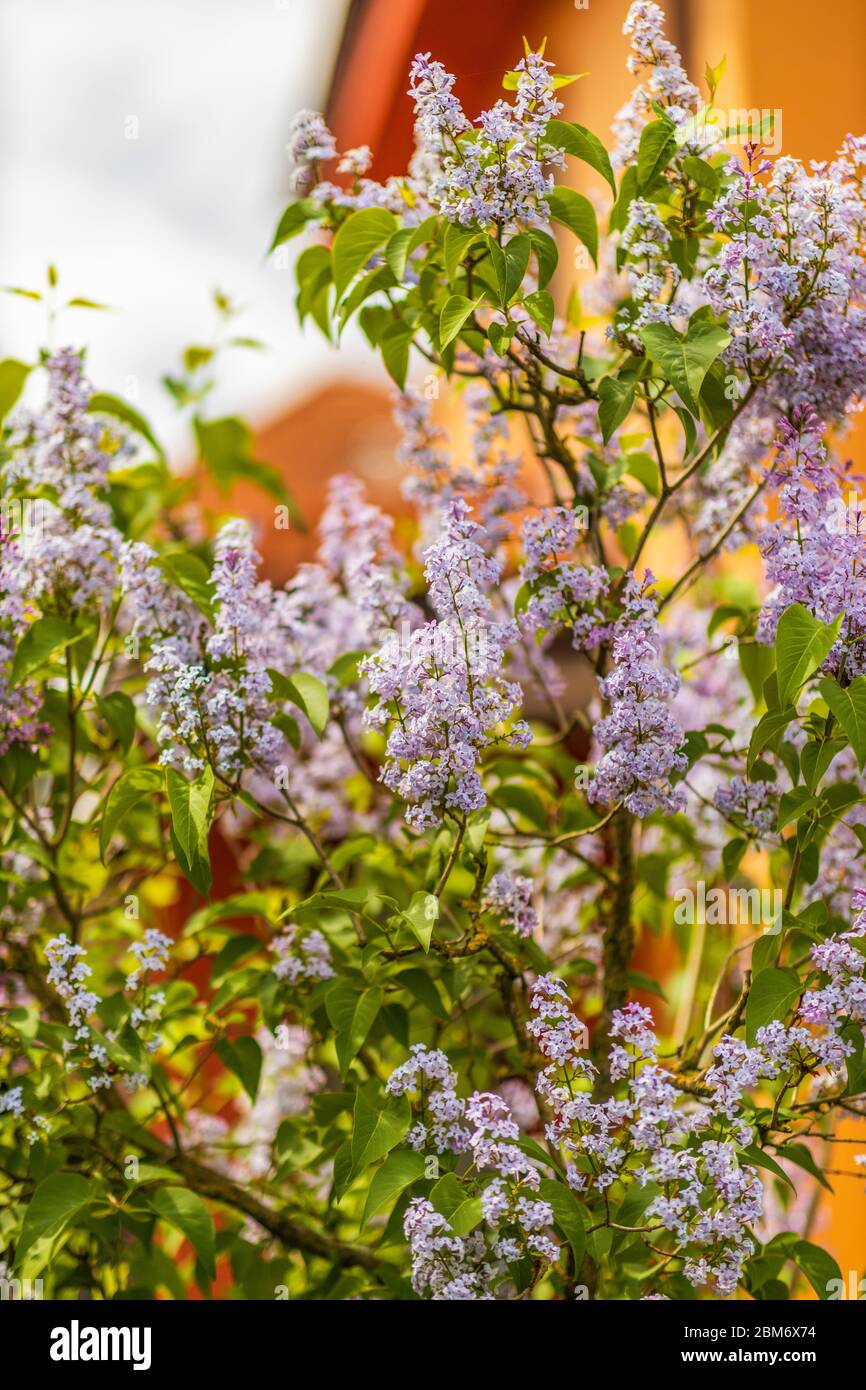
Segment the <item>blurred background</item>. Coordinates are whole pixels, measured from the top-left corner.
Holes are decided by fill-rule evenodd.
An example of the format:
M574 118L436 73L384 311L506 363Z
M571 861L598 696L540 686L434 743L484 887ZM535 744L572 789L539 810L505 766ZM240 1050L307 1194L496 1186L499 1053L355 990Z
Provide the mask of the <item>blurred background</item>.
M243 309L232 330L262 340L264 349L226 354L209 413L245 415L256 429L256 456L279 467L313 530L329 475L349 470L361 475L378 501L400 507L390 384L355 330L335 353L310 323L303 333L295 322L293 262L304 239L290 243L288 255L267 259L266 248L291 193L285 146L292 114L304 105L325 111L340 149L368 143L375 153L374 178L403 172L412 148L412 107L406 93L408 65L416 51L430 51L458 76L457 90L470 117L500 96L502 74L521 54L523 33L536 46L544 36L560 71L590 74L563 92L566 115L603 135L634 83L625 69L627 0L150 0L0 0L0 284L42 290L48 263L58 266L62 297L85 296L110 306L109 312L68 311L54 328L54 343L89 344L89 374L99 388L120 395L148 415L178 465L192 463L188 433L160 379L176 369L185 344L212 342L217 327L212 295L217 287ZM716 102L724 108L776 111L777 146L807 161L830 158L846 133L866 131L862 54L866 48L866 0L663 0L670 38L679 46L694 81L726 54L728 71ZM835 1199L824 1198L813 1238L826 1239L844 1271L863 1271L866 1206L862 1183L839 1178ZM282 580L315 547L314 535L273 531L271 498L243 484L218 506L266 520L261 540L270 577ZM0 297L0 355L30 360L47 339L44 306L5 294ZM558 273L560 302L583 273L562 260ZM863 430L854 430L847 449L864 461ZM445 391L440 405L444 416L457 412ZM590 172L583 191L597 192Z

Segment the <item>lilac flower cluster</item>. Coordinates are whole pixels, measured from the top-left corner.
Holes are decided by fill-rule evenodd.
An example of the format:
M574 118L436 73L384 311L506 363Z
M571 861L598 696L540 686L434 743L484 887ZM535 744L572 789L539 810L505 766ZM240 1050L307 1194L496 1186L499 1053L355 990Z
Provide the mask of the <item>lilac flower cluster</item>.
M595 737L604 750L587 793L592 802L610 806L622 803L633 815L645 817L660 809L671 815L685 807L683 789L671 785L671 776L686 769L682 732L667 707L679 688L679 676L660 665L656 598L649 592L655 580L648 570L641 584L631 574L626 585L624 610L614 626L611 673L600 683L602 697L610 703L610 713L595 726Z
M827 659L827 669L838 670L842 661L848 677L854 677L866 664L866 604L861 577L866 556L866 516L858 505L852 509L843 493L840 473L829 459L822 438L824 428L811 406L795 407L789 417L780 419L776 458L769 474L769 484L778 490L779 516L767 525L760 542L768 578L775 586L759 617L758 640L773 642L779 616L790 605L799 601L824 623L842 616L841 636Z
M538 916L532 905L533 884L531 879L517 875L513 876L505 872L498 872L487 883L481 906L483 910L495 912L519 937L531 937L538 927Z
M98 1036L89 1026L87 1020L94 1012L100 1001L99 996L85 987L85 982L93 972L84 959L86 952L84 948L71 942L64 933L46 943L45 952L49 965L48 980L65 1004L74 1040L64 1042L64 1050L69 1056L68 1066L72 1069L88 1066L92 1068L88 1077L88 1085L93 1092L111 1085L108 1073L108 1056Z
M735 776L715 788L713 799L716 807L727 817L742 823L744 829L758 839L772 834L775 828L780 794L779 788L772 782L763 780L753 781L741 776Z
M446 1218L426 1198L413 1198L408 1205L403 1222L403 1229L411 1254L411 1277L413 1289L420 1295L426 1295L433 1301L493 1300L492 1284L498 1272L497 1266L490 1263L483 1233L477 1230L463 1237L454 1234Z
M454 78L427 54L418 54L410 70L410 94L414 99L418 128L425 145L435 159L436 173L428 190L431 203L449 220L465 226L495 226L504 229L545 224L550 220L545 196L553 187L551 167L564 167L564 155L545 140L546 123L562 109L553 94L552 64L535 52L517 63L517 94L513 106L501 99L481 115L477 127L470 124L453 92Z
M787 409L819 399L824 415L835 420L845 413L852 399L862 396L866 377L866 267L861 246L864 212L862 143L849 137L835 161L808 174L797 160L785 157L771 163L756 145L746 145L744 165L734 158L727 167L731 185L708 213L712 224L727 238L718 260L705 271L703 283L713 309L724 318L733 335L724 359L757 383L775 372L771 395Z
M683 1260L683 1273L696 1286L712 1283L722 1296L733 1293L754 1247L748 1229L762 1212L762 1187L755 1168L739 1163L735 1148L742 1135L696 1141L696 1135L711 1123L709 1110L689 1105L657 1058L658 1047L649 1010L635 1003L613 1014L610 1033L616 1039L609 1057L611 1080L625 1083L625 1094L594 1103L589 1090L596 1068L578 1049L583 1027L572 1014L562 982L546 975L535 982L529 999L534 1016L527 1028L550 1063L538 1078L537 1090L552 1114L545 1131L549 1142L566 1153L568 1181L577 1192L606 1192L616 1183L657 1184L662 1192L647 1205L642 1224L654 1246L665 1232L674 1237L674 1250Z
M62 1044L69 1070L88 1071L87 1084L94 1093L111 1085L110 1059L104 1041L113 1042L115 1035L113 1029L100 1034L89 1023L100 1002L100 997L87 987L86 982L93 972L86 961L86 950L63 934L46 943L45 953L49 966L47 978L65 1005L73 1039ZM163 1040L152 1025L158 1022L165 1004L164 991L146 988L141 977L166 968L171 940L157 929L148 928L143 941L130 946L138 964L126 978L125 988L133 997L128 1021L150 1052L157 1052ZM123 1074L119 1078L129 1090L135 1090L148 1079L142 1074Z
M439 538L424 554L429 597L438 619L414 630L405 641L391 640L360 666L379 702L365 715L371 727L389 731L381 780L407 803L406 821L417 831L441 823L447 812L462 816L487 804L477 765L485 749L497 741L524 748L531 737L528 725L513 718L521 699L520 687L501 678L505 646L517 638L513 623L499 623L489 620L489 591L499 579L500 564L485 552L482 528L470 518L468 506L459 498L447 509Z
M526 498L517 481L522 459L508 448L508 428L504 415L491 413L489 392L483 387L468 391L466 401L472 440L472 461L456 465L445 445L445 433L433 421L431 400L409 387L396 398L395 418L402 437L397 450L397 459L409 470L402 492L422 511L422 527L438 526L441 512L458 496L475 506L490 549L509 539L512 528L510 515L525 505Z
M15 421L12 438L13 455L5 471L6 481L29 493L39 495L40 525L35 534L23 533L19 540L22 577L28 595L43 611L65 616L108 608L117 588L117 563L121 540L106 497L109 468L129 451L129 445L88 409L92 391L84 376L82 355L64 347L45 360L49 386L45 406L36 414L22 413Z
M433 421L431 400L410 387L395 398L395 418L401 437L397 450L397 460L410 471L404 485L404 494L421 507L449 500L455 480L445 432Z
M412 177L401 180L390 178L383 184L366 176L372 163L372 154L368 146L360 146L338 154L336 142L321 113L306 109L297 113L292 123L287 149L293 187L299 195L308 195L315 203L331 212L335 209L357 210L372 207L382 207L401 215L409 225L420 221L430 211L424 192L425 179ZM321 178L321 165L337 161L337 173L350 177L348 187ZM413 161L422 175L423 167L420 161Z
M136 966L126 979L125 988L132 991L139 989L143 975L158 972L166 968L172 943L171 939L155 928L146 928L143 942L133 943L130 949L137 962Z
M469 1141L469 1153L478 1172L492 1171L495 1175L482 1191L482 1212L485 1222L498 1233L493 1254L507 1261L515 1260L526 1254L535 1259L554 1262L558 1254L558 1246L545 1232L553 1223L553 1210L548 1202L536 1196L540 1183L538 1170L519 1148L520 1131L505 1100L499 1094L475 1092L466 1103L466 1119L473 1126Z
M18 644L35 616L35 610L28 598L28 582L17 541L0 523L0 757L14 745L33 747L42 742L48 732L48 727L39 721L40 702L37 690L32 683L21 679L12 680L12 664Z
M465 1102L456 1096L457 1076L443 1051L427 1049L423 1044L413 1044L407 1061L397 1068L388 1079L386 1090L392 1095L421 1092L421 1115L407 1135L407 1141L413 1149L420 1150L429 1146L440 1152L464 1153L469 1145L469 1132L463 1123Z
M725 170L732 179L730 187L707 214L713 227L729 236L718 261L704 274L704 284L716 313L723 313L734 338L726 353L729 363L752 375L766 374L771 365L793 344L793 335L784 315L784 297L771 292L777 287L778 266L766 263L776 252L784 227L783 215L760 177L773 169L772 161L763 157L759 145L746 145L744 163L733 157Z
M610 636L610 629L600 606L608 593L609 579L606 569L600 566L586 566L563 557L575 550L585 536L580 513L564 507L545 508L523 520L522 535L525 559L521 578L528 589L529 597L519 619L522 630L532 636L563 624L572 630L573 645L579 650L589 650L598 646Z
M536 1260L555 1261L559 1248L546 1232L554 1220L550 1204L538 1198L539 1172L518 1147L520 1132L507 1102L499 1094L476 1092L465 1102L456 1096L457 1077L444 1053L414 1044L409 1059L392 1073L386 1086L389 1094L421 1093L421 1117L409 1131L408 1142L416 1150L432 1146L438 1152L467 1153L477 1174L494 1174L481 1188L481 1210L487 1229L464 1238L454 1235L445 1219L426 1198L413 1198L404 1217L404 1232L412 1254L412 1282L416 1292L436 1300L493 1298L497 1284L507 1276L507 1265L526 1255Z
M645 79L634 90L629 100L618 112L613 127L617 142L613 155L614 163L621 167L635 158L643 126L654 117L654 103L662 106L668 119L678 126L684 125L699 109L701 95L688 78L677 48L664 37L664 12L651 0L633 0L623 27L623 33L631 37L632 52L627 63L630 72Z
M286 147L294 186L301 191L310 180L316 182L317 167L320 163L332 161L337 155L335 140L320 113L304 108L296 114L292 122L289 141Z
M154 642L145 669L153 673L147 689L147 701L161 711L158 736L162 749L161 762L196 774L208 765L228 781L235 782L248 766L273 767L283 750L282 736L271 721L274 713L267 667L274 653L273 594L269 585L258 583L255 566L258 558L252 546L248 525L243 522L228 522L217 536L211 581L218 605L212 630L204 638L200 623L182 604L175 611L180 626ZM165 597L148 618L144 604L161 587L151 571L149 556L140 551L125 554L124 580L135 618L135 630L159 634L161 623L171 617L176 600Z
M33 1113L24 1098L24 1089L22 1085L8 1087L0 1096L0 1117L7 1114L15 1121L28 1120L31 1126L26 1132L26 1141L32 1145L52 1131L52 1124L45 1116ZM0 1269L6 1268L0 1263Z
M286 981L293 986L303 983L320 981L333 978L334 972L329 944L318 928L306 931L294 924L288 924L272 941L272 950L277 959L274 968L274 974L278 979Z
M866 889L855 889L852 904L855 915L854 923L848 931L831 936L812 948L811 955L814 966L827 977L827 983L819 988L808 990L802 997L800 1014L809 1026L827 1028L824 1046L837 1044L846 1056L852 1047L839 1039L839 1029L847 1019L854 1020L866 1034L866 981L864 974L866 958L854 943L866 939ZM822 1055L822 1059L830 1068L839 1063ZM817 1047L816 1039L811 1038L809 1042Z
M620 246L630 285L632 306L618 314L615 324L608 331L608 337L621 339L630 333L629 343L640 351L642 346L634 335L637 329L653 322L670 323L673 315L672 301L682 273L667 256L671 235L654 205L641 198L636 198L630 203L627 223L620 239Z
M319 560L337 581L356 615L364 647L381 631L415 619L418 611L406 599L407 580L402 559L392 545L393 520L367 501L362 482L349 475L338 475L329 483L328 502L320 523Z

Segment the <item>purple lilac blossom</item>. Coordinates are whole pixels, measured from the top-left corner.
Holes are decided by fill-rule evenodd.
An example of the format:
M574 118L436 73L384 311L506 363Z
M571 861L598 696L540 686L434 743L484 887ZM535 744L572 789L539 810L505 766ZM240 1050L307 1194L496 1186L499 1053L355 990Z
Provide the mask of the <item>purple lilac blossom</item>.
M487 799L477 767L484 749L496 742L525 748L531 735L527 725L514 717L523 695L519 687L501 677L505 648L517 638L514 624L491 621L489 591L499 580L500 564L486 552L483 529L471 519L468 505L456 498L444 513L442 533L424 554L429 598L438 618L405 635L405 641L395 637L359 666L378 702L365 716L370 726L387 732L386 759L381 775L383 782L407 803L406 820L417 831L442 823L446 813L461 815L483 808Z
M684 790L671 784L671 776L686 769L688 760L682 752L683 734L667 706L679 689L679 675L662 667L659 660L660 641L656 616L656 601L650 590L655 578L647 571L641 584L630 574L626 587L624 612L616 622L613 635L611 672L600 684L601 693L610 706L610 713L595 726L595 738L604 750L588 790L589 800L609 807L622 803L633 815L645 817L660 809L670 814L685 808Z

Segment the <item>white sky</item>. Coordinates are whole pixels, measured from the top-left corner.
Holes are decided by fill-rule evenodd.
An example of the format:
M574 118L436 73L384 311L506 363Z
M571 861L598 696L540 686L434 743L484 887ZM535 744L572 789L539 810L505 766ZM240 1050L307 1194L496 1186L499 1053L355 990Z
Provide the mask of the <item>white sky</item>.
M351 369L373 374L372 355L348 335L339 358L310 325L302 336L293 318L294 275L266 263L263 254L288 195L285 147L289 122L298 106L322 107L348 0L0 0L0 283L41 289L47 262L57 263L63 291L115 305L111 315L71 310L58 325L56 342L89 343L89 372L97 387L135 399L170 445L180 443L177 420L158 378L177 367L179 349L188 342L209 342L215 329L210 294L216 285L247 307L235 331L266 341L268 353L234 352L223 361L221 390L210 409L266 419L319 379ZM0 298L0 355L31 359L45 337L42 307L3 294ZM127 138L130 116L138 119L138 139Z

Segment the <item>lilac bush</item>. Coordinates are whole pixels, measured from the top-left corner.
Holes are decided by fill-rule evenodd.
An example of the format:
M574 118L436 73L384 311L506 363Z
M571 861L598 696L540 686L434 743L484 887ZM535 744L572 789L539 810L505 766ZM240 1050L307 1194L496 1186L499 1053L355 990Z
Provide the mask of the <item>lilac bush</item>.
M817 1188L857 1174L836 1152L839 1118L866 1117L866 532L855 473L839 448L866 386L866 137L845 136L834 161L807 167L714 118L721 67L708 70L706 95L687 75L656 4L637 0L624 18L636 91L616 119L612 145L563 117L562 79L542 46L517 60L494 107L472 120L453 76L429 53L410 66L417 145L407 173L376 182L368 148L341 151L320 113L301 111L288 141L293 196L272 243L307 238L296 264L298 314L333 341L355 319L393 384L410 527L393 525L352 477L331 483L315 556L279 588L264 577L250 524L198 516L143 416L89 383L84 352L72 345L1 365L3 517L0 538L0 875L2 1260L62 1298L212 1294L217 1276L240 1298L494 1300L790 1298L808 1284L824 1298L841 1274L813 1230ZM293 509L281 480L254 458L243 421L207 417L209 352L191 348L170 387L218 484L246 476L273 493L276 517ZM673 899L708 887L731 907L716 919L673 915ZM684 964L672 981L645 974L654 937L670 937ZM557 265L578 242L577 265L597 267L576 304ZM468 428L450 438L435 402L446 392ZM768 889L781 901L770 921L754 906ZM570 186L574 159L592 197Z

